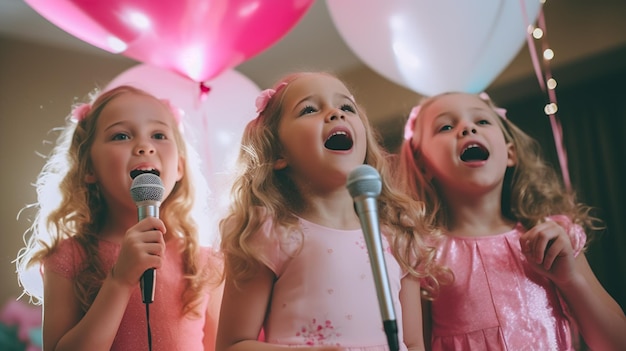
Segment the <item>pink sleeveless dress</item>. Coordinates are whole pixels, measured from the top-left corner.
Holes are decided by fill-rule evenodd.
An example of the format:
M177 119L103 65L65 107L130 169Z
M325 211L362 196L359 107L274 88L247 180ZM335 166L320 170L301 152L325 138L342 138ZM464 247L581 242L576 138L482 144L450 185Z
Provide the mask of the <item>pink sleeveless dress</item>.
M185 287L182 278L182 258L177 249L176 241L170 241L167 245L163 266L157 270L156 281L155 301L150 304L150 322L153 351L193 350L204 351L203 344L205 313L198 317L185 316L181 313L183 305L181 297ZM147 333L146 310L145 306L142 302L139 282L130 299L113 344L111 350L148 350L148 338ZM84 257L84 251L74 239L66 239L60 244L55 252L45 260L44 267L69 279L74 279L81 268ZM105 270L110 270L118 256L121 246L112 242L101 240L99 244L99 253L102 257ZM202 248L201 261L210 264L215 264L208 248ZM207 292L202 301L199 311L206 311L210 296Z
M301 230L289 233L284 240L278 239L280 230L272 229L272 222L268 220L254 238L255 244L262 252L262 262L275 273L277 277L264 327L266 342L294 347L313 346L340 346L351 351L389 351L380 312L366 244L361 230L339 230L325 227L300 219ZM402 338L402 315L398 297L402 273L399 265L390 252L387 242L383 239L385 258L399 331L398 335L402 351L406 351Z
M455 282L450 286L442 287L440 296L432 303L432 350L509 350L513 351L528 350L572 350L571 328L567 309L555 286L547 279L532 270L521 250L519 239L524 230L519 224L512 230L502 234L479 237L447 237L444 243L438 248L437 261L451 268L455 275ZM576 256L580 253L587 237L580 226L572 226L569 233Z

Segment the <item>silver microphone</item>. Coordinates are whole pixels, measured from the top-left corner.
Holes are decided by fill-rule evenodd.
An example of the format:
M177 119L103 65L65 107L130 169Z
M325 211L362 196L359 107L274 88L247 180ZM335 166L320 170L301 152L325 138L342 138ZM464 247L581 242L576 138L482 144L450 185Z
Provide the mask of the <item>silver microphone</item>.
M164 187L159 176L149 173L143 173L134 178L130 189L131 195L137 207L138 219L140 221L147 217L154 217L159 218L159 208L164 195ZM156 281L156 272L154 268L150 268L143 273L140 282L143 303L152 303L154 300Z
M382 188L381 178L377 170L368 165L361 165L352 171L347 177L347 188L354 201L355 210L359 218L367 247L377 293L384 328L390 350L395 351L399 350L398 331L393 302L384 256L377 207L377 200Z

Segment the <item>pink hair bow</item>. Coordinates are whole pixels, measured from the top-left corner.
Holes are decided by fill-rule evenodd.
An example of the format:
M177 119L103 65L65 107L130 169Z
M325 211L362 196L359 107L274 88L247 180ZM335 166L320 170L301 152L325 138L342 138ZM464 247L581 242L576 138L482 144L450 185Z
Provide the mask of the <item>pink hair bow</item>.
M78 123L85 119L88 114L89 114L91 109L91 105L87 103L81 103L79 104L74 106L74 107L71 112L71 119Z
M479 94L480 98L491 103L494 107L493 108L497 115L501 117L503 119L507 119L506 114L507 110L506 109L495 106L495 105L488 94L485 92L483 92Z
M267 89L263 90L257 98L256 97L255 105L257 109L256 112L259 114L265 110L271 98L281 89L288 84L286 83L288 82L282 82L275 88L277 89Z
M409 140L412 138L414 130L415 122L419 113L421 109L421 105L418 105L413 107L409 115L409 117L405 125L404 132L404 138L405 140Z

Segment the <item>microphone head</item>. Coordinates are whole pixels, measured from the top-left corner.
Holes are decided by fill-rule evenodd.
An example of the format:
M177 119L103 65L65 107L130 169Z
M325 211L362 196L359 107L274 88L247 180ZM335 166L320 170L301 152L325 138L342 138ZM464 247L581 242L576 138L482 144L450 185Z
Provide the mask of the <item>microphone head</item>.
M165 189L161 180L157 175L149 173L144 173L134 177L130 190L133 201L137 204L146 201L152 201L161 202L163 199Z
M380 193L382 189L382 183L380 175L376 169L368 165L364 164L355 168L348 176L346 185L349 191L350 195L354 198L362 196L371 197L377 197Z

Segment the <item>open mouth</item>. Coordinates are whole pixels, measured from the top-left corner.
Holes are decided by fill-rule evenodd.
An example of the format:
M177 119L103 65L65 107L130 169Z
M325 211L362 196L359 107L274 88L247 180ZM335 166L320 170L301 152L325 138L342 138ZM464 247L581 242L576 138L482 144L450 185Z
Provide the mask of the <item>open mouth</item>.
M463 150L461 154L460 159L465 162L480 161L486 161L489 157L489 152L486 148L481 145L477 144L468 144Z
M330 150L343 151L351 149L353 145L353 141L350 135L347 131L335 131L327 138L324 144L325 147Z
M153 174L157 176L160 176L160 172L158 170L154 169L135 169L130 172L130 177L133 179L135 179L138 175L148 173Z

